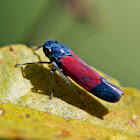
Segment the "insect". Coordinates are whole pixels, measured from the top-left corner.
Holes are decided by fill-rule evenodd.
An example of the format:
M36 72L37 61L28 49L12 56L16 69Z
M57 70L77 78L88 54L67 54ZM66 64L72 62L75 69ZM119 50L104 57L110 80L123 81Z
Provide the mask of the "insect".
M121 90L116 86L108 81L100 75L92 68L88 65L75 54L65 45L57 42L58 41L52 40L48 41L46 41L43 46L39 46L36 50L42 47L43 47L43 51L45 54L50 60L50 62L36 62L20 64L16 64L16 66L19 65L33 64L42 63L51 64L55 67L54 68L51 72L53 73L56 70L58 70L61 75L63 76L67 83L68 83L80 94L81 94L71 83L67 78L65 75L67 75L68 76L82 87L94 95L98 97L103 100L114 103L120 100L120 99L123 94ZM54 94L51 94L51 98L52 96Z

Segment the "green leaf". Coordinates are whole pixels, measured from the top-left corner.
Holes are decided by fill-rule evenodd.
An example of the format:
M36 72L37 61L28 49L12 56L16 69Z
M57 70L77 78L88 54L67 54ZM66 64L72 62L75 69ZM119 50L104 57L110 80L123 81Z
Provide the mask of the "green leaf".
M18 138L25 139L23 138L32 139L36 138L39 139L45 138L48 139L55 139L59 138L64 139L88 139L92 138L99 139L138 139L140 136L140 117L139 119L140 114L139 110L140 104L140 91L136 89L132 88L125 88L121 87L124 93L124 95L119 102L115 103L110 103L103 101L96 97L91 94L72 81L71 81L82 94L82 98L87 108L82 105L79 95L62 79L61 75L57 72L53 74L54 84L54 88L55 90L53 99L51 101L49 98L52 91L50 71L53 67L47 64L38 64L22 66L15 67L15 64L20 64L28 62L43 61L50 61L45 56L42 51L39 50L35 52L31 49L24 45L13 45L4 47L0 51L0 72L1 76L0 81L0 116L0 138ZM108 76L99 71L98 72L110 81L118 86L120 86L119 82L115 79Z

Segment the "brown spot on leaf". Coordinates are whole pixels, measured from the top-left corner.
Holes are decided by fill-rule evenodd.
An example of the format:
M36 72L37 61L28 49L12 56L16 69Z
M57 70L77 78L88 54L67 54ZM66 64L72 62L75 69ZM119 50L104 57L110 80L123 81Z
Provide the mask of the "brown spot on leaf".
M13 49L11 45L10 44L9 48L12 53Z
M59 138L63 138L68 136L65 134L59 133L54 135L56 136L54 137Z
M136 123L137 115L133 114L131 118L132 118L132 119L128 121L132 127L136 127Z
M25 114L25 117L28 118L31 116L29 114Z
M61 131L63 132L61 133L71 136L71 133L66 129L62 129Z
M23 116L19 115L19 118L23 119Z
M5 63L3 59L0 59L0 65L4 65Z
M70 136L72 136L72 135L67 129L63 128L62 130L61 128L61 132L56 134L55 135L56 138L62 138Z
M15 59L18 57L16 55L12 55L12 58Z
M136 121L132 119L128 121L132 127L136 127Z
M4 110L0 108L0 116L3 115L4 111Z

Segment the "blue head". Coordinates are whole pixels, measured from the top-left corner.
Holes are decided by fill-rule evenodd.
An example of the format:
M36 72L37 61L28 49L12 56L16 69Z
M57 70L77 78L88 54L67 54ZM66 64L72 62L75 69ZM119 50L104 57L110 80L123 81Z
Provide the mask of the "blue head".
M58 60L63 57L66 56L71 55L69 48L65 45L57 42L58 41L52 40L48 41L46 41L43 46L43 50L45 54L49 59L53 61Z

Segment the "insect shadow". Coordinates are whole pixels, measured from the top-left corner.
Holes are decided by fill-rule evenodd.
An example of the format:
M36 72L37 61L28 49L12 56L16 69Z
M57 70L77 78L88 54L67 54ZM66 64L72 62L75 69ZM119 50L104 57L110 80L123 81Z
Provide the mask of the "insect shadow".
M64 79L61 78L63 77L55 72L54 72L53 76L54 92L53 97L55 97L59 98L68 103L82 109L93 116L95 116L98 118L103 119L103 116L109 113L109 110L103 105L93 97L92 97L83 90L79 89L81 88L76 87L82 94L82 98L85 105L86 105L86 109L81 102L80 97L80 95L71 87L69 87L69 86ZM27 65L22 71L24 78L28 79L31 83L33 86L32 91L37 93L44 94L50 96L52 92L51 77L50 71L42 65L36 64L32 64L34 65ZM53 101L53 98L52 99Z

